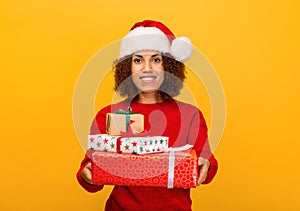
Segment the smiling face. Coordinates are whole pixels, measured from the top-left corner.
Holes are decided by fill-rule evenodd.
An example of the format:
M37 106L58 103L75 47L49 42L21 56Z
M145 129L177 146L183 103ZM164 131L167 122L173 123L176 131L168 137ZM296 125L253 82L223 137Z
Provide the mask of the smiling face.
M133 83L134 83L140 92L147 93L155 93L159 88L163 82L164 78L164 70L162 61L162 55L157 51L139 51L132 56L131 68L132 78Z
M147 51L149 55L158 54L156 59L152 58L152 69L156 68L156 71L149 71L148 76L150 72L155 75L156 82L160 81L158 82L155 87L146 87L146 83L139 80L147 81L147 78L138 79L140 78L138 77L144 73L139 66L144 62L142 59L147 56L145 51L134 54L136 55L135 59L131 58L134 56L132 56L116 61L114 68L113 66L115 84L114 85L114 90L119 93L121 97L125 97L129 100L138 100L142 97L149 97L154 95L157 101L158 102L167 100L173 97L178 96L183 86L183 82L185 78L185 65L181 62L177 61L173 58L167 54L161 54L157 51ZM148 94L139 90L148 90ZM147 75L147 72L143 74ZM152 93L149 91L152 90Z

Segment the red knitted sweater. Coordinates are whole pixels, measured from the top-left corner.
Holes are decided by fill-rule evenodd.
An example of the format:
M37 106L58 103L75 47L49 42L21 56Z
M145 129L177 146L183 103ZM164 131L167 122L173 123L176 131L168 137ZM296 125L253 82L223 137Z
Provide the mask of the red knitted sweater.
M205 158L210 161L210 167L204 184L211 182L217 172L218 164L211 151L207 139L207 127L202 113L195 107L191 105L174 100L170 100L162 103L152 104L142 104L134 102L130 104L126 101L105 107L99 111L94 120L91 127L90 134L94 134L105 133L106 129L105 119L106 113L121 109L125 110L129 105L134 112L138 112L144 115L145 120L144 125L149 135L160 135L169 137L169 146L175 147L182 146L186 144L190 144L194 145L197 155ZM105 210L126 210L130 211L143 210L147 211L156 210L168 210L173 211L178 210L182 211L191 210L191 206L192 202L190 196L190 189L175 188L171 189L154 187L133 187L115 186L106 203ZM83 188L90 192L96 192L102 189L103 186L87 184L81 177L81 173L86 164L90 162L89 155L86 155L82 162L79 170L77 174L78 181Z

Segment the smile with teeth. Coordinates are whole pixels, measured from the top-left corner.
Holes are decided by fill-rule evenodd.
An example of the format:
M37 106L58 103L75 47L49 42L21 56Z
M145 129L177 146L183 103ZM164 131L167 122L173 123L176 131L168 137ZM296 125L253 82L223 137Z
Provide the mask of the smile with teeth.
M151 82L156 79L156 76L143 76L139 78L144 82Z

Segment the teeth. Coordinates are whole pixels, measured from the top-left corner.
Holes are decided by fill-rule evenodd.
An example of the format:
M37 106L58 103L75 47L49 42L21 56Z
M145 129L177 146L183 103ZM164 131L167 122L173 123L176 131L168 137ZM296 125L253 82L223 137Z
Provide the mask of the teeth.
M142 77L141 80L145 81L149 81L154 80L154 77Z

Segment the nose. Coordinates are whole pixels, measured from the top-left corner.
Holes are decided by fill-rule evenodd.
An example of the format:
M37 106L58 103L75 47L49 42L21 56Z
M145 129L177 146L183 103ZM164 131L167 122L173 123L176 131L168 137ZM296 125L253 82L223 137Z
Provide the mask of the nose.
M145 64L143 69L143 73L144 72L152 71L152 65L151 61L146 60L144 64Z

